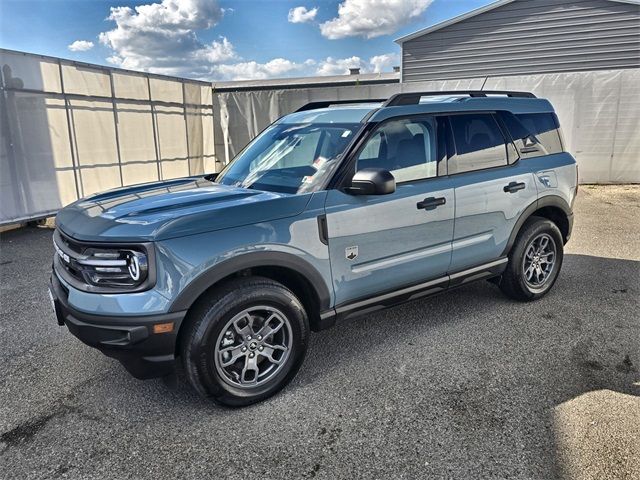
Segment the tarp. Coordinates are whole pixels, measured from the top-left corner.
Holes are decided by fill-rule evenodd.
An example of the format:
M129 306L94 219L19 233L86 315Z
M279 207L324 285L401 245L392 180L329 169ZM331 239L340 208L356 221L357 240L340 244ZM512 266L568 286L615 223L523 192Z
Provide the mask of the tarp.
M212 89L209 83L169 78L77 63L60 59L0 50L0 65L2 69L2 91L0 101L0 224L26 220L51 215L63 206L82 197L116 187L215 171L213 124Z
M279 88L234 92L215 92L210 84L79 63L0 49L2 92L0 96L0 225L54 214L59 208L81 197L120 186L218 171L261 131L276 119L312 101L387 98L396 92L475 89L526 90L548 99L554 104L562 125L566 147L578 159L581 183L640 183L640 69L566 73L424 82L293 88Z
M532 92L538 96L549 99L555 108L562 126L566 147L577 159L581 183L640 183L640 69L598 71L465 79L459 80L416 82L400 84L251 91L216 93L214 101L214 117L219 120L219 129L216 133L216 156L225 162L229 161L254 137L274 120L312 101L353 99L386 98L397 92L472 89L483 90L519 90Z

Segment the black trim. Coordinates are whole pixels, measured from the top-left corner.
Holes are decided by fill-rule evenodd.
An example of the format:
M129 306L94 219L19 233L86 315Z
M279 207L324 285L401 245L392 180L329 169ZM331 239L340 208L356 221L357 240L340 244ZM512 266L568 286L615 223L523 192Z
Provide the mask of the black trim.
M358 316L383 309L406 302L437 294L458 286L474 281L499 276L505 270L508 259L504 257L491 262L425 282L405 287L373 296L363 298L336 306L335 311L335 319L342 320ZM329 316L330 312L325 313Z
M535 212L540 209L546 207L556 207L563 211L567 217L569 228L565 239L565 243L570 237L573 224L573 213L570 206L562 197L555 195L546 195L539 198L528 206L525 209L516 222L510 235L506 246L502 253L503 256L508 255L514 245L516 237L525 221Z
M328 245L328 234L327 219L325 213L317 217L319 236L320 241L325 245Z
M489 95L504 95L508 97L527 98L537 98L534 94L529 92L513 91L500 91L478 90L461 90L459 91L437 91L415 92L411 92L395 94L386 101L382 108L387 107L410 105L414 105L419 104L422 97L433 96L437 96L468 95L474 98L485 98Z
M169 310L171 312L186 310L191 307L198 297L216 283L224 278L244 270L257 267L284 267L296 272L306 278L312 285L318 298L320 311L330 309L330 294L321 274L310 264L301 258L289 253L267 251L242 254L214 265L208 270L200 275L192 281L183 289L174 301Z
M177 334L186 313L185 311L156 315L130 317L126 316L107 316L90 314L76 310L68 304L68 293L54 272L51 277L49 287L53 297L58 324L67 326L70 332L84 343L99 350L104 354L120 361L123 365L134 377L142 379L166 376L175 373L175 351ZM154 334L152 330L153 324L174 322L173 332Z
M508 262L508 257L503 257L495 261L475 267L456 272L449 275L449 288L453 288L479 280L495 277L501 275L504 271Z

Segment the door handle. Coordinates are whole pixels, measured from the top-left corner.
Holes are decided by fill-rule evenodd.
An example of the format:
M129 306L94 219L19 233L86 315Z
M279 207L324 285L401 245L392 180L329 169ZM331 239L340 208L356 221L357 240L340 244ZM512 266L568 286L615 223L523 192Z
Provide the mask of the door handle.
M422 201L417 203L417 209L432 210L442 205L446 204L446 198L444 197L434 198L436 197L428 197Z
M523 182L510 182L508 185L504 186L503 191L506 193L514 193L520 190L522 190L526 188L526 184Z

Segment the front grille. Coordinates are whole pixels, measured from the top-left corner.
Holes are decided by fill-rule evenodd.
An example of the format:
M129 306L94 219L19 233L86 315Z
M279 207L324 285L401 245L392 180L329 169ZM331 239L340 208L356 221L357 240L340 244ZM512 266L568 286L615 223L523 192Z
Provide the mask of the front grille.
M68 279L68 275L79 282L86 283L78 266L77 259L82 257L84 251L87 247L71 239L56 229L53 236L53 240L56 253L56 260L54 263L55 270L63 276L61 277Z

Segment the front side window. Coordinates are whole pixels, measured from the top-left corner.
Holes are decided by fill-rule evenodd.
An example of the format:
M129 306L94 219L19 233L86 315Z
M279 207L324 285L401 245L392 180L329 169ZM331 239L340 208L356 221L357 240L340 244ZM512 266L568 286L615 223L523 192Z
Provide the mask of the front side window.
M356 170L367 168L380 168L388 170L392 173L398 183L434 177L437 175L437 160L436 123L434 118L422 118L418 119L405 119L393 120L385 123L374 132L358 155Z
M449 174L459 173L507 165L507 146L503 135L494 117L489 113L470 114L452 115L450 119L457 155L449 160Z
M276 124L268 128L247 146L221 173L216 179L216 183L260 190L294 194L318 191L336 168L339 158L360 127L360 124L311 124Z

